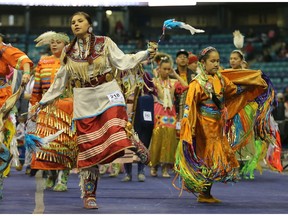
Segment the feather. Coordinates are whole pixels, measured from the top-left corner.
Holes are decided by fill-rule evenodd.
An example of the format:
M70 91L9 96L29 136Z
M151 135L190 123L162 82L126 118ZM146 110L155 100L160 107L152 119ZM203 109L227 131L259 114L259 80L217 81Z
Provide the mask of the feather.
M195 33L204 33L205 31L201 29L197 29L188 24L182 23L181 27L179 28L183 28L190 31L190 32L193 36Z
M37 37L34 41L36 42L40 42L39 41L44 39L44 38L52 36L56 34L56 32L52 31L48 31L44 33L43 33Z
M244 37L240 32L239 30L235 30L233 33L234 39L233 37L233 42L236 48L238 49L242 49L244 44Z
M38 146L41 142L41 138L33 134L25 134L25 139L24 137L25 142L24 143L26 144L24 144L27 151L31 152L35 152L39 150L39 146Z
M35 152L39 150L39 147L44 147L48 145L51 142L57 138L60 134L64 132L63 128L62 130L61 130L54 134L47 136L43 138L41 138L33 134L25 134L25 146L28 151Z
M167 19L169 20L165 20L163 26L163 28L168 29L170 29L175 28L180 26L180 22L176 22L175 19Z
M51 38L56 35L56 32L52 31L47 31L49 32L46 32L37 37L34 41L37 42L36 47L42 46L50 43Z
M162 29L162 34L158 42L159 43L161 41L165 34L165 30L168 29L173 29L180 28L184 29L189 30L192 35L194 35L196 33L204 33L205 31L201 29L197 29L193 27L186 23L177 21L173 18L174 19L169 19L164 21Z
M165 21L164 20L163 29L165 32L165 29L169 29L182 28L190 31L193 36L196 33L204 33L205 31L201 29L197 29L191 26L190 25L183 22L176 21L175 19L169 19Z
M60 134L64 132L64 129L61 130L54 134L47 136L43 138L42 137L42 141L43 145L47 145L50 141L51 142L57 138Z

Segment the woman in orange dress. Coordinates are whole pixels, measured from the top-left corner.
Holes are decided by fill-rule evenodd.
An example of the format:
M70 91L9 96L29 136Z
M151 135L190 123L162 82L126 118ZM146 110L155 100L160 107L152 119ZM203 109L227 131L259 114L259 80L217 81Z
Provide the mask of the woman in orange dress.
M32 155L31 168L35 170L48 170L48 177L46 183L46 188L53 188L54 191L67 191L67 183L70 170L76 166L77 149L75 132L71 132L70 128L72 120L73 105L72 96L68 94L64 95L55 103L48 106L38 113L36 122L37 124L35 135L36 135L42 138L54 134L60 130L64 130L62 134L48 144ZM35 81L30 102L32 106L39 102L52 84L57 73L60 67L60 56L64 47L69 43L69 37L65 34L51 31L42 34L34 41L38 42L35 47L46 45L49 45L52 55L46 55L41 57L36 68Z

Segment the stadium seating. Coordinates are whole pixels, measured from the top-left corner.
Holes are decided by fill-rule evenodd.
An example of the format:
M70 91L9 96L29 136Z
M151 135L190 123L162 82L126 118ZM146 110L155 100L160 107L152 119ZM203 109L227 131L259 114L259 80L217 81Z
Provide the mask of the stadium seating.
M174 60L176 53L179 49L184 49L193 53L197 55L200 50L208 46L213 46L219 51L221 59L221 66L225 68L229 68L229 57L232 50L236 49L233 43L233 34L201 34L191 35L187 34L175 34L169 35L169 40L161 41L159 44L159 51L164 52L170 55ZM269 62L257 62L257 61L250 63L250 69L258 69L260 70L271 78L271 80L277 91L281 91L284 87L288 86L288 79L287 75L288 65L288 61L280 61L276 59L278 58L273 58L273 61ZM25 48L28 47L28 56L33 60L35 64L39 61L41 55L47 52L48 47L39 47L35 48L35 43L34 41L37 35L30 35L26 38L26 34L9 34L9 40L14 46L20 49L25 51ZM119 48L125 53L130 53L136 50L136 41L132 41L126 44L118 44ZM253 42L253 46L257 53L261 53L262 49L262 42ZM151 70L151 66L147 68ZM27 44L24 43L28 40Z

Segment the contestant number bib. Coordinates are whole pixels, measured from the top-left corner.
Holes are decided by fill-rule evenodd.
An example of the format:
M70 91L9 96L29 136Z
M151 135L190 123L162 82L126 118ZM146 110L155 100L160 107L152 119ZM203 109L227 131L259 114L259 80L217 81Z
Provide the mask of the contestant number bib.
M115 103L124 102L124 98L121 92L120 91L116 91L112 93L107 95L108 98L111 103Z
M152 113L149 111L143 111L143 117L144 121L152 121Z
M176 130L180 130L181 128L181 122L178 121L176 124Z

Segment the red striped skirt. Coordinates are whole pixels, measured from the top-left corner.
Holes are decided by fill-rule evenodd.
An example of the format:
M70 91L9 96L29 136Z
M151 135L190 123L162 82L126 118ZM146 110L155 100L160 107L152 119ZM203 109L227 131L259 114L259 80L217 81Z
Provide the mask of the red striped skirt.
M93 117L83 119L79 120L75 120L77 131L77 141L79 149L79 152L77 164L78 168L87 168L93 166L97 164L104 164L112 162L115 159L124 155L124 150L129 148L133 148L131 140L128 139L125 129L127 122L128 118L125 106L115 106L110 108L100 115Z

